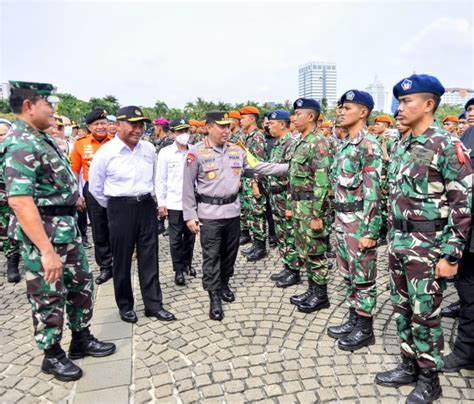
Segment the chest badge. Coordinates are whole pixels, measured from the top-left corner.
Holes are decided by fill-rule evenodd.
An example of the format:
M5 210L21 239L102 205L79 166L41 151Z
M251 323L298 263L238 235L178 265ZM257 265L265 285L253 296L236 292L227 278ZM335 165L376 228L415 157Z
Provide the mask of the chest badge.
M212 171L208 173L208 179L211 180L212 180L216 178L216 173Z

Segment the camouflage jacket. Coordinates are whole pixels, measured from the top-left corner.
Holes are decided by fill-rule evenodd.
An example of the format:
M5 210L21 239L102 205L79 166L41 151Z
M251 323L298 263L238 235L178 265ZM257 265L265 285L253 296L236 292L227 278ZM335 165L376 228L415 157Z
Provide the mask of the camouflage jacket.
M243 143L245 139L245 134L242 129L239 129L237 132L233 133L230 134L229 139L230 142L235 143L239 140L241 140Z
M380 182L382 167L382 158L380 146L376 138L364 128L355 138L347 137L344 143L339 146L335 157L332 170L334 199L334 203L348 203L364 201L362 210L351 212L336 212L336 228L354 234L358 237L377 239L380 230L381 222L379 207L381 197Z
M75 175L65 155L60 151L52 138L47 134L33 128L24 121L17 120L11 133L0 146L0 162L6 187L7 197L31 195L37 207L54 206L75 206L78 196L78 186ZM75 216L42 216L42 221L46 232L52 243L63 244L75 241L79 235ZM9 236L20 241L27 241L27 237L23 232L16 218L12 216L9 228Z
M244 137L244 142L246 147L252 155L254 155L259 161L264 161L266 152L266 140L263 134L257 129L252 132Z
M0 178L0 208L8 206L7 198L6 193L6 188L5 183L3 180L3 178Z
M292 210L295 217L300 216L305 219L322 218L329 216L329 186L330 152L326 141L321 135L313 131L305 137L301 136L292 146L290 152L292 157L290 161L288 176L288 209ZM299 193L313 193L313 200L298 200L294 195Z
M295 141L292 137L291 133L290 131L280 139L277 139L275 144L272 149L271 155L269 161L273 163L288 163L291 159L291 152L292 146ZM272 188L276 188L272 191L270 188L269 190L276 199L284 200L286 205L287 194L286 193L288 181L288 177L286 176L276 177L278 176L272 176L268 178L268 185Z
M159 153L159 151L163 148L168 146L174 143L174 139L173 138L169 136L166 136L162 138L157 138L154 143L155 144L156 152Z
M436 127L432 126L419 136L410 135L398 143L389 170L391 181L390 214L393 219L413 221L421 221L441 219L447 219L447 224L437 237L437 242L443 254L447 254L460 258L470 228L471 218L472 188L472 168L469 155L458 137L452 135Z
M190 145L194 145L202 141L204 138L203 134L197 133L191 135L188 144Z

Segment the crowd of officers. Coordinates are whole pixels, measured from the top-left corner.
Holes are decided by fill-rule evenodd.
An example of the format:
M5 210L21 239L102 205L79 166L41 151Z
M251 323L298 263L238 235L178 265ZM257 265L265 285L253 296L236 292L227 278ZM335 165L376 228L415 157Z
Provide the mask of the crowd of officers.
M8 260L8 281L19 282L18 261L21 250L27 276L28 297L32 305L37 345L46 352L42 369L62 380L76 380L82 373L65 355L60 346L64 303L67 307L73 337L68 358L110 355L116 350L114 344L98 341L88 330L92 315L92 277L83 250L90 247L87 237L88 216L91 223L96 261L101 271L94 283L101 284L112 278L121 320L137 322L130 279L132 255L136 248L140 284L146 315L164 321L175 321L174 315L163 308L158 272L158 234L168 235L176 286L186 285L186 275L197 276L192 264L195 236L199 233L203 256L202 283L210 298L210 319L220 321L224 316L222 301L232 303L236 297L230 286L239 245L251 244L240 252L252 263L267 257L267 244L278 249L283 268L270 276L277 287L286 288L300 283L305 270L308 290L289 299L299 312L310 313L330 307L328 284L331 279L333 257L345 282L345 298L349 310L343 324L330 326L327 331L341 350L353 351L375 343L373 320L377 299L377 246L388 244L390 289L401 346L402 361L395 369L377 374L375 382L386 387L417 383L406 402L432 402L442 394L437 372L474 368L474 307L473 296L474 241L471 223L472 185L472 160L474 156L474 99L469 100L462 115L443 118L443 130L433 118L445 89L435 76L413 74L394 85L393 94L400 103L395 116L381 115L371 118L374 102L369 93L353 89L344 93L338 103L335 122L325 121L318 101L301 97L293 103L293 115L284 110L274 110L262 117L255 106L246 106L237 111L209 111L204 121L158 118L153 121L153 133L145 132L146 118L137 106L122 107L115 117L100 109L92 110L82 127L52 114L54 98L50 84L12 82L11 106L20 119L13 124L0 120L1 155L3 170L1 219L3 248ZM460 299L447 315L460 317L458 335L452 354L443 357L444 344L440 316L443 291L450 278L455 277Z

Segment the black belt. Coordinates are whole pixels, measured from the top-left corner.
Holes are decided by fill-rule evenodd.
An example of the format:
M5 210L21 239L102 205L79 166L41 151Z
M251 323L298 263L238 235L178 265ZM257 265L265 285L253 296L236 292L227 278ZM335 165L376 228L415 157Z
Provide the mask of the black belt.
M431 232L442 231L449 221L446 219L440 219L429 221L407 221L395 219L393 223L394 228L400 231L409 233L412 232Z
M238 194L235 194L227 198L219 197L211 197L203 195L197 194L196 197L197 197L197 201L200 202L209 204L214 205L225 205L230 204L236 201Z
M46 206L38 207L38 209L41 215L46 216L75 216L77 209L75 205L73 206Z
M147 193L149 194L145 194L136 196L125 196L109 197L107 198L111 201L120 201L135 202L139 202L144 201L149 199L153 199L150 193Z
M287 191L285 186L270 186L269 188L269 192L275 194Z
M315 198L314 194L311 192L291 192L291 199L296 201L307 200L314 200Z
M354 212L362 210L364 202L362 201L356 201L354 202L343 203L341 202L334 202L334 209L339 212L346 213Z

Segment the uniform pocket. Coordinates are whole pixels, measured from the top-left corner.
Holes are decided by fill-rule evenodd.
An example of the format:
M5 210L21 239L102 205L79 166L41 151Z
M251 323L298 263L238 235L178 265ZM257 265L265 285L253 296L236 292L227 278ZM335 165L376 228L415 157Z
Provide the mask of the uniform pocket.
M352 189L358 188L362 181L361 164L359 160L349 159L343 162L343 166L340 172L338 179L337 179L340 186L347 188Z
M419 199L425 199L429 197L428 188L428 166L418 163L414 163L402 169L400 174L402 182L401 187L401 192L405 195L412 198Z

